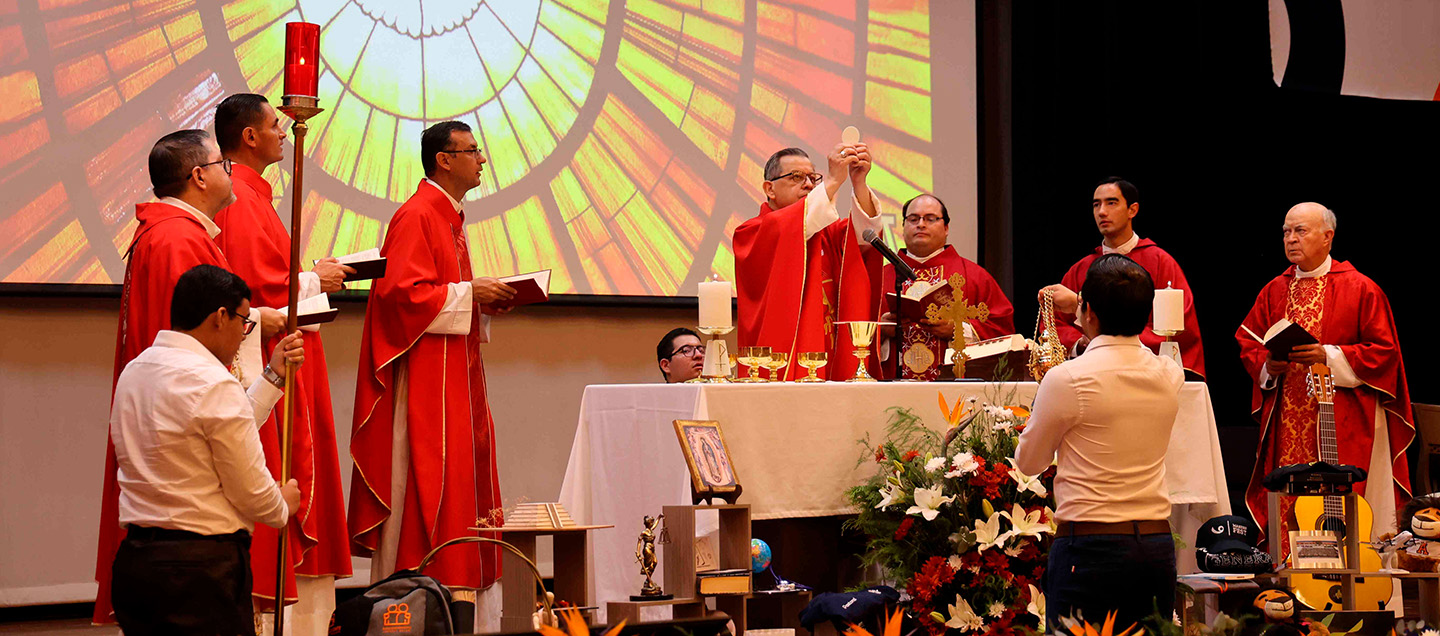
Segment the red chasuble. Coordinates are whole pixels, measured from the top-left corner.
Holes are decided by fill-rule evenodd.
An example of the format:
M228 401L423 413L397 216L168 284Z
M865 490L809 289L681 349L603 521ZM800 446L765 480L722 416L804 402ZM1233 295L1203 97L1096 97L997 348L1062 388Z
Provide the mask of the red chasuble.
M390 516L392 478L392 445L396 394L394 390L397 365L405 363L408 375L406 407L410 464L405 493L401 527L395 569L414 568L431 549L449 539L477 534L469 529L501 506L493 429L479 347L479 307L474 310L468 335L439 335L424 332L444 307L448 284L473 280L462 218L443 191L422 181L414 194L393 216L380 253L388 259L386 276L375 281L367 309L360 354L351 451L355 464L348 512L355 556L372 557L380 542L381 526ZM499 551L490 545L477 549L459 546L443 551L425 572L449 587L484 589L496 581L500 572Z
M1333 406L1339 462L1368 469L1374 442L1376 403L1385 409L1397 510L1409 499L1409 472L1405 452L1415 435L1400 346L1387 296L1372 280L1358 272L1348 262L1334 261L1328 274L1312 278L1296 278L1294 265L1263 288L1243 325L1261 336L1279 319L1287 317L1317 337L1322 344L1338 346L1362 386L1354 388L1336 387ZM1251 411L1262 427L1256 465L1247 488L1246 503L1262 529L1267 528L1268 508L1260 480L1277 466L1318 460L1317 423L1318 409L1305 388L1306 371L1296 364L1268 390L1258 386L1268 351L1242 328L1236 332L1243 363L1255 381ZM1293 508L1293 499L1281 498L1285 518ZM1357 484L1356 491L1364 495L1368 483Z
M294 390L298 398L291 431L291 476L299 482L303 500L299 511L287 528L290 533L287 544L295 574L346 577L351 573L344 505L327 369L322 341L319 332L302 331L306 358L296 376ZM290 237L273 207L271 184L250 167L236 163L233 168L235 202L220 212L215 220L222 231L216 239L227 257L232 271L243 278L252 291L252 307L282 308L288 305ZM273 606L278 531L260 523L255 529L251 550L251 565L254 576L254 595L262 607ZM270 472L278 481L281 464L278 437L286 405L281 399L260 434ZM283 333L263 343L263 354L267 360ZM298 599L292 576L286 586L288 604Z
M112 383L112 398L114 383L127 364L152 344L159 331L170 328L170 307L175 285L181 274L198 265L207 264L229 269L225 257L204 227L189 211L161 202L137 204L136 215L139 223L131 243L123 291ZM95 579L99 585L93 621L97 623L114 623L110 588L112 562L125 533L118 522L118 503L117 462L114 448L107 435L107 445Z
M922 263L902 249L899 255L915 272L918 279L934 284L947 280L951 275L960 274L965 280L963 291L964 299L971 305L985 303L990 311L986 322L970 321L978 339L983 340L1015 333L1013 319L1014 311L1012 305L991 275L979 265L959 255L952 246L946 245L939 253ZM900 378L933 381L939 377L949 342L933 335L914 322L906 322L901 337L901 351L899 360ZM883 271L881 291L894 293L895 271L893 266L886 264ZM937 302L942 305L953 297L949 291L937 292ZM886 377L894 377L892 362L882 365ZM880 312L895 311L893 305L882 306ZM904 281L903 290L909 290L914 281Z
M1149 239L1142 238L1127 256L1146 269L1152 278L1157 289L1164 289L1168 285L1184 291L1184 331L1174 337L1180 348L1184 368L1204 378L1203 349L1194 304L1193 294L1179 265L1169 254L1157 246ZM1078 293L1082 288L1090 265L1103 254L1102 247L1097 247L1094 252L1077 262L1063 277L1061 284ZM1056 312L1057 329L1064 345L1069 349L1084 335L1075 324L1075 315ZM1157 353L1163 338L1152 333L1153 315L1140 335L1142 342Z
M794 362L798 353L826 351L830 363L817 371L817 376L843 379L853 376L859 364L846 329L835 327L836 321L875 320L881 259L872 249L861 249L849 219L839 219L806 240L804 233L805 198L777 211L762 202L759 215L737 226L733 236L739 319L738 346L770 346L773 350L788 352L791 363L785 368L785 380L793 380L807 373ZM871 355L869 369L873 375L878 370Z

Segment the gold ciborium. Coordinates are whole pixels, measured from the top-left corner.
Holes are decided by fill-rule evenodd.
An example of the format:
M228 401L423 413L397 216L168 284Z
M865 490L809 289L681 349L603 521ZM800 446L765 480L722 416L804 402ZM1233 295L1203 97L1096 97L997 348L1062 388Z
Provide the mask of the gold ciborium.
M749 346L740 348L739 363L748 367L748 376L737 380L735 382L750 383L765 382L759 375L761 367L766 365L771 360L772 352L770 347L756 346Z
M886 325L891 325L895 323L884 323L872 321L852 321L838 324L845 324L849 326L852 344L855 348L854 353L859 362L855 376L846 382L873 382L878 381L867 373L866 362L869 355L869 348L879 327Z
M772 351L769 360L764 365L770 372L769 382L778 382L784 380L784 369L789 365L789 352Z
M827 352L803 352L797 354L796 363L800 366L807 369L808 373L806 377L801 378L795 381L808 383L815 382L825 382L815 374L817 370L827 365L828 361L828 356Z

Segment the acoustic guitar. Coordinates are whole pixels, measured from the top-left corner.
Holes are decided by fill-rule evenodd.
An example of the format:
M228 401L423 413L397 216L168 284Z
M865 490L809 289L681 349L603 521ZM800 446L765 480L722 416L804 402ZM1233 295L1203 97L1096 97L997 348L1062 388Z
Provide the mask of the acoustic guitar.
M1333 378L1327 364L1313 364L1308 376L1308 389L1318 408L1317 424L1320 460L1333 464L1339 463L1333 408L1334 389ZM1294 510L1300 530L1320 530L1333 532L1343 547L1347 533L1345 522L1345 496L1310 496L1298 498ZM1298 599L1308 607L1319 610L1338 609L1342 607L1340 576L1335 574L1296 575L1291 576L1291 585ZM1382 609L1392 596L1392 584L1388 577L1356 577L1354 608L1359 609ZM1356 497L1357 528L1361 542L1368 541L1372 531L1373 513L1365 499ZM1377 572L1382 566L1381 558L1373 548L1361 543L1358 566L1346 564L1366 572ZM1278 536L1275 540L1287 540Z

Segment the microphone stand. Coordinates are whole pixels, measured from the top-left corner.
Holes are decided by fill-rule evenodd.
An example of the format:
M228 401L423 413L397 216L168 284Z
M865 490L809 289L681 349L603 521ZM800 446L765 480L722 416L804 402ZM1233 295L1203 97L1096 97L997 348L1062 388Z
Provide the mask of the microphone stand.
M900 379L900 368L901 346L905 325L905 319L901 310L903 284L905 279L900 276L896 270L895 281L895 291L896 299L894 305L894 312L896 319L895 331L891 338L892 342L893 372L890 381L896 381Z

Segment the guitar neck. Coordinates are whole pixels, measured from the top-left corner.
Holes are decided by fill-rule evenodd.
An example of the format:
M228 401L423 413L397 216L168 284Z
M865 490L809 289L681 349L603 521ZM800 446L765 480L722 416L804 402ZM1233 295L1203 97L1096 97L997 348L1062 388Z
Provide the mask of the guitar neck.
M1333 465L1338 465L1338 446L1336 438L1333 407L1333 402L1327 401L1319 401L1317 424L1318 429L1319 455L1320 460ZM1343 498L1339 496L1328 496L1324 497L1326 515L1343 521L1344 517Z

